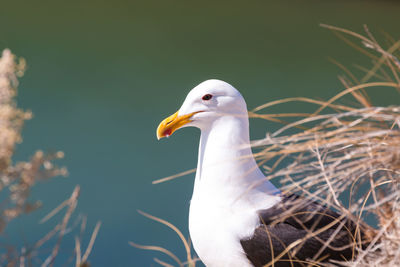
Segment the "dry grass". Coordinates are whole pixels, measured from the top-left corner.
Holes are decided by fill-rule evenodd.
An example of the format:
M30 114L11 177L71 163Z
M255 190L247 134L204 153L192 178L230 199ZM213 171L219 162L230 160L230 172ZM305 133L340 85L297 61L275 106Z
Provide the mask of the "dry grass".
M354 262L341 263L350 266L400 266L400 208L399 204L400 190L400 106L376 107L368 97L366 90L393 90L400 92L400 63L397 57L400 46L400 41L389 40L390 47L383 49L365 26L366 37L344 29L323 25L337 34L349 44L372 59L372 67L359 79L349 70L336 62L346 74L338 77L346 89L327 101L319 101L303 98L295 98L272 102L257 108L251 113L253 117L259 117L275 121L286 116L303 117L294 122L288 123L283 127L262 140L254 141L253 145L261 149L256 155L268 175L266 179L276 179L282 184L281 191L300 194L320 202L363 225L370 237L371 242L367 248L362 248L356 235L354 247L359 253ZM268 107L288 101L304 101L318 105L316 111L311 114L282 114L278 116L258 113ZM340 100L347 97L352 98L357 102L351 106L342 104ZM377 221L378 229L366 226L362 221L372 222ZM347 36L355 38L356 42L361 40L360 47Z
M63 152L48 154L38 150L29 161L13 163L12 158L16 145L22 141L20 134L25 120L30 119L32 115L18 108L15 101L18 84L18 77L23 75L25 68L25 62L22 58L18 60L8 49L4 50L0 59L0 191L1 195L0 218L0 233L6 232L7 225L17 218L36 209L40 206L40 201L32 202L28 200L32 189L38 182L58 176L64 176L68 173L65 168L60 168L54 164L54 160L63 158ZM88 266L88 257L101 224L96 225L85 253L81 256L82 235L86 227L86 219L81 216L74 222L80 225L80 229L75 231L74 227L69 225L74 211L77 205L80 189L77 185L70 198L66 200L62 204L43 219L42 224L65 207L67 208L61 221L54 226L48 233L33 244L24 246L20 248L10 246L6 244L1 244L6 249L0 251L0 266L6 266L10 267L17 266L54 266L56 258L59 253L63 238L68 232L78 232L75 239L76 243L75 251L72 252L72 258L76 258L76 266ZM45 244L52 247L51 253L43 260L41 249ZM34 225L28 225L29 231L34 231Z
M253 146L260 151L255 155L267 175L267 179L274 180L282 185L281 190L288 193L296 193L317 201L339 212L344 217L351 217L366 231L370 242L368 246L362 246L359 234L354 236L354 252L358 252L354 261L339 263L348 266L400 266L400 110L400 106L376 107L369 98L366 90L380 90L384 95L386 90L394 90L400 93L400 40L395 40L389 36L385 36L387 47L383 48L366 26L364 35L344 29L326 25L320 25L329 29L350 46L370 58L373 65L368 68L355 65L356 71L365 73L359 77L337 61L332 60L345 74L338 76L345 89L327 101L316 100L304 97L282 99L265 104L249 112L250 116L281 123L283 127L261 140L253 141ZM304 113L268 114L267 109L272 106L279 105L295 101L305 102L316 106L314 113ZM141 248L161 251L175 259L179 266L186 265L164 248L150 246ZM303 264L311 266L330 265L317 260L321 252L317 252L314 258ZM304 240L293 243L288 249L296 251ZM189 251L187 265L195 266L195 261ZM170 180L180 176L176 175L153 182L158 183ZM172 265L155 259L156 262L164 266ZM183 240L187 253L189 244L187 240ZM350 100L355 104L343 104ZM181 236L180 230L172 228ZM285 122L288 117L293 122ZM189 169L184 175L194 171ZM306 238L316 236L316 232ZM171 223L162 222L170 227ZM153 217L157 222L162 220ZM376 227L367 225L365 221ZM266 266L273 266L272 262Z

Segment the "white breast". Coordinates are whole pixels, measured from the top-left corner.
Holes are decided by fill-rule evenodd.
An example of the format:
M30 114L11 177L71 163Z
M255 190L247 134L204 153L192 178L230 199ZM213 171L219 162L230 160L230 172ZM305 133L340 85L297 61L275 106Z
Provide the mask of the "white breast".
M245 255L240 244L240 235L236 232L237 228L247 228L251 231L255 226L257 222L257 218L255 213L250 212L245 216L231 208L218 205L214 198L207 201L202 201L199 199L192 199L189 218L189 229L195 251L207 267L238 266L252 266Z
M279 197L275 197L258 192L251 194L252 200L245 196L233 200L230 196L239 194L225 193L232 190L225 190L217 192L213 192L212 187L206 186L202 187L198 182L190 205L189 224L189 229L194 248L201 260L209 267L237 266L240 267L253 266L247 258L240 243L241 239L251 237L256 227L260 224L257 210L263 208L267 208L279 201Z
M276 194L280 192L268 181L259 169L252 153L249 141L247 111L244 106L243 116L233 116L224 115L213 121L211 126L201 130L198 163L193 194L190 207L189 222L189 230L194 249L202 261L209 267L243 267L252 266L245 254L240 243L241 239L250 238L253 234L255 229L260 223L257 211L261 209L266 209L277 203L281 198Z

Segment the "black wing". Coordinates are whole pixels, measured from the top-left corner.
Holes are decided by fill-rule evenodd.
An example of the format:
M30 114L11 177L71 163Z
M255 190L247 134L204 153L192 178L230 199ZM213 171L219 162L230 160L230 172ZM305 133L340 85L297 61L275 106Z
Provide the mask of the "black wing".
M287 266L308 266L304 261L308 259L312 259L316 262L322 262L332 259L340 261L350 260L354 257L356 252L355 245L356 240L360 240L357 236L356 223L347 218L343 218L337 213L316 202L311 201L300 197L296 195L292 195L284 198L281 203L273 207L259 212L260 218L262 225L257 228L251 238L240 240L241 244L247 257L256 267L265 265L274 261L274 267Z

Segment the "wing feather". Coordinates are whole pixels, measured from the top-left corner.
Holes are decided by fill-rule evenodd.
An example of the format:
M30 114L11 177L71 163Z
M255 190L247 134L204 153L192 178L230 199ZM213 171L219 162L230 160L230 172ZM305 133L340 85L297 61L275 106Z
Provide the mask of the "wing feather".
M284 198L281 203L271 208L259 211L261 224L250 238L241 240L241 244L249 260L256 266L264 266L274 260L274 267L293 266L308 266L304 261L308 259L312 259L316 262L321 261L321 262L333 259L341 261L346 260L352 260L356 253L355 244L357 227L355 222L335 212L316 202L305 199L296 195L292 195Z

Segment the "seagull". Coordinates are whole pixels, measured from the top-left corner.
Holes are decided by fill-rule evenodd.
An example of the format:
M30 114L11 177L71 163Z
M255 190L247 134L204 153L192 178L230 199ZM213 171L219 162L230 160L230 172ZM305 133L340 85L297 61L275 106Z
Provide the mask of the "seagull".
M330 260L347 261L353 260L356 253L353 243L359 230L354 221L327 208L317 202L295 195L285 195L268 180L259 168L253 156L250 143L248 113L246 103L240 92L231 85L221 80L212 79L203 82L191 90L177 112L163 120L157 128L157 139L172 135L176 130L186 127L198 127L201 132L196 173L189 213L189 230L194 249L203 263L208 267L287 266L307 266L306 259L314 259L314 262L325 262Z

